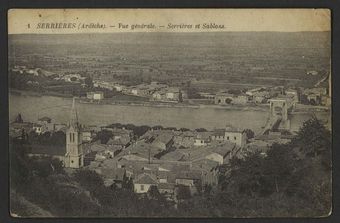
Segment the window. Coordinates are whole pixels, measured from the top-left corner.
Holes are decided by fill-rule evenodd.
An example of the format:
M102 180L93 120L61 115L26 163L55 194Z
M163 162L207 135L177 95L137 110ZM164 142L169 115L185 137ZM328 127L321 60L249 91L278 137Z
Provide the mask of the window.
M229 136L227 136L227 140L229 140Z
M72 133L69 134L70 138L71 139L69 139L71 143L72 141Z
M141 191L144 191L144 185L141 185L140 189L141 187Z
M236 140L236 136L235 135L234 140Z

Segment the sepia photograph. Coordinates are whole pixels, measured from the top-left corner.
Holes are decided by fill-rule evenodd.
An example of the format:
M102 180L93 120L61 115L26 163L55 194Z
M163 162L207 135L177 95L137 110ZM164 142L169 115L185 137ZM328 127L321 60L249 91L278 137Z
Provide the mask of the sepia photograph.
M8 14L8 72L10 188L9 192L10 200L9 211L12 217L27 218L95 217L100 218L246 218L273 217L326 217L332 214L332 136L331 13L330 9L257 9L9 9Z

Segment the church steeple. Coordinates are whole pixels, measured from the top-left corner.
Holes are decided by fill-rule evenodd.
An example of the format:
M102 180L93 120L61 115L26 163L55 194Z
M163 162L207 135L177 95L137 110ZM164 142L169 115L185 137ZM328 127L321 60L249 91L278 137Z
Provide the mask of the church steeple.
M69 119L68 127L66 131L66 151L64 163L65 163L65 167L75 168L79 168L84 166L84 156L82 146L82 135L80 125L78 121L78 116L75 104L75 98L73 98L73 102L72 104L70 120Z
M73 127L75 129L79 129L78 116L75 104L75 96L73 99L72 105L70 118L69 123L69 127Z

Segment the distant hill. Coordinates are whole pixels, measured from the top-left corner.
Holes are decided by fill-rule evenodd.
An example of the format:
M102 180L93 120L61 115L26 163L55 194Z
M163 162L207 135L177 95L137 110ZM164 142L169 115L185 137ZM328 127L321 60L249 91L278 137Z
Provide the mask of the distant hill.
M313 86L320 76L311 77L305 74L309 70L316 70L321 76L330 69L331 32L295 32L291 33L277 32L212 32L208 33L123 33L101 34L19 34L9 35L9 64L24 64L38 66L50 72L85 72L97 79L120 81L129 83L142 82L153 80L162 80L169 83L179 83L195 78L212 81L218 83L235 83L239 84L252 83L258 85L289 85L297 86L306 85ZM276 77L284 80L276 81Z

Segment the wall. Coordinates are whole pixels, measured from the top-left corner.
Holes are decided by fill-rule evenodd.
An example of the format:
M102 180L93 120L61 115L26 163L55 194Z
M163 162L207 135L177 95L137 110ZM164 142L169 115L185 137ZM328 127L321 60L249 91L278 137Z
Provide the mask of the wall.
M151 184L139 184L135 183L134 186L134 192L137 193L147 193L149 189L151 186ZM142 187L143 185L144 189L142 190L141 186Z
M176 184L179 184L189 186L193 186L194 184L194 183L193 179L176 179Z
M234 143L239 146L242 147L246 144L246 135L245 133L237 132L225 132L225 141L229 141Z

